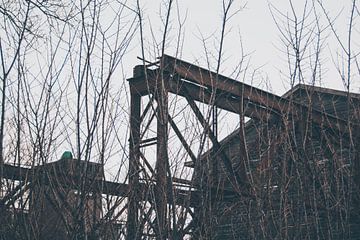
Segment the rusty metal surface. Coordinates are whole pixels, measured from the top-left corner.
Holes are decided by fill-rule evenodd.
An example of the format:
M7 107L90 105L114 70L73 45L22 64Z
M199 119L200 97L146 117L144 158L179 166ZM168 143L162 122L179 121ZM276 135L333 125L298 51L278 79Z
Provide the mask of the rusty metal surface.
M263 120L268 119L269 114L281 116L289 114L296 118L303 112L310 112L306 106L252 86L221 75L200 67L164 54L164 69L148 70L147 75L147 81L142 75L128 80L140 94L145 95L156 89L155 79L159 76L159 71L164 71L165 85L170 92L183 96L182 91L183 86L186 86L192 94L193 99L205 103L209 103L210 96L213 91L215 78L217 91L215 99L220 99L215 101L214 105L220 108L239 113L239 99L243 98L246 105L244 113L247 117L261 119ZM344 132L348 132L347 121L338 117L328 114L322 111L311 109L311 120L319 125L323 125L336 131ZM185 78L188 82L182 80ZM352 125L358 124L353 122Z
M217 214L210 212L212 201L218 203L221 209L227 209L235 199L245 206L254 199L254 192L263 190L262 184L257 190L249 187L246 162L248 164L246 133L244 116L275 126L273 131L282 131L287 128L295 135L279 133L273 134L277 139L267 139L269 143L266 155L258 154L258 166L254 168L260 175L267 171L272 171L271 162L286 140L290 142L290 150L292 154L306 154L306 145L298 153L295 147L298 134L300 141L306 143L305 128L314 123L320 131L334 132L333 136L351 136L351 129L359 129L358 124L341 118L320 109L315 109L306 104L285 98L210 71L164 54L159 62L151 64L152 70L142 66L135 66L134 77L129 79L130 89L130 127L128 184L106 181L102 177L82 179L80 176L68 177L72 174L54 174L50 164L44 167L36 167L32 169L3 164L3 178L22 182L18 188L31 187L29 183L36 183L64 188L76 188L80 185L84 186L84 191L116 196L126 197L128 202L121 212L127 210L126 239L130 240L148 236L166 240L169 236L169 228L180 236L197 229L212 217ZM194 180L181 179L171 176L168 152L169 129L170 125L192 161L192 166L198 165L201 170L203 162L198 159L192 151L191 146L186 140L169 113L168 98L169 92L184 97L212 144L212 148L199 159L207 157L213 162L222 161L222 172L215 178L221 178L224 184L215 188L208 182L203 187ZM218 107L227 111L240 115L240 128L237 133L237 142L225 149L226 141L220 142L211 128L211 123L202 114L195 101ZM176 224L184 226L187 217L169 219L171 214L176 216L176 206L181 206L185 213L192 215L191 223L184 229L178 231ZM156 144L156 157L155 168L151 165L142 149ZM238 219L243 210L240 208L227 214L233 218ZM153 130L157 136L143 139L147 130ZM240 156L236 160L241 162L235 167L231 154L235 153ZM148 102L142 111L142 98L148 94ZM141 231L145 224L153 229L152 233ZM261 133L255 139L255 144L260 150ZM326 139L324 148L329 148L330 140ZM156 129L149 129L156 118ZM222 221L224 226L229 223L225 216ZM152 115L148 119L145 115L153 109ZM293 121L294 126L289 126L288 118ZM355 169L359 169L360 164L355 161ZM299 126L300 130L295 130L295 125ZM316 137L323 138L320 132ZM356 145L355 150L359 151L360 147ZM235 145L237 151L231 152ZM225 188L228 182L231 188ZM332 157L327 153L328 160ZM5 200L11 199L10 194ZM199 218L205 221L199 223ZM139 177L142 171L143 177ZM205 212L204 216L198 216Z

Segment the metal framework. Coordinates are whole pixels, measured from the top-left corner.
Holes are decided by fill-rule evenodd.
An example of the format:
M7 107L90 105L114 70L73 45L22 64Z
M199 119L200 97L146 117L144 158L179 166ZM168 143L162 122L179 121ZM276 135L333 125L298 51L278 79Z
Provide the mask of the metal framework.
M111 182L102 180L95 180L87 186L91 190L104 194L128 197L127 209L126 240L140 239L144 236L151 236L160 239L182 239L187 234L194 235L198 228L197 221L199 220L196 209L202 196L192 181L176 178L171 175L168 152L169 125L175 133L191 160L186 166L193 167L201 162L192 151L190 145L185 139L169 112L168 99L170 93L183 97L204 129L212 144L214 152L220 156L221 163L228 173L227 177L232 187L231 194L238 196L250 195L247 186L246 174L243 168L238 171L234 170L231 162L218 140L209 123L197 106L196 101L216 107L239 115L242 120L244 116L266 122L270 119L282 119L285 115L289 118L301 119L305 113L309 114L313 123L343 134L349 134L350 124L344 120L317 110L309 109L303 105L210 71L164 54L157 62L146 65L135 66L133 78L128 79L130 87L130 124L128 184ZM30 183L43 174L24 168L4 164L3 178L11 179ZM156 144L156 161L154 169L140 149ZM143 139L144 133L150 129L153 118L157 120L156 127L156 136L148 139ZM0 207L6 206L8 201L15 197L20 188L1 200ZM178 211L177 206L181 206L184 212L183 217L176 217ZM154 113L146 124L144 119L152 109ZM142 101L149 101L142 110ZM241 146L245 149L245 141L241 141ZM181 183L183 187L177 187L175 183ZM59 184L66 186L70 183L63 182ZM144 228L151 229L144 232ZM192 220L186 224L187 219Z
M305 113L310 114L313 123L336 132L340 132L346 134L348 130L346 121L317 110L309 109L305 106L254 87L210 71L164 54L159 61L145 66L141 65L134 67L134 77L129 80L131 96L130 131L131 135L130 142L129 176L130 176L129 186L132 190L129 199L128 221L127 223L128 239L135 239L142 231L136 228L141 225L138 214L140 210L138 205L141 195L137 189L140 183L139 178L140 158L147 159L139 152L142 145L154 140L157 146L156 155L156 166L154 170L155 181L154 188L155 197L149 201L153 204L151 208L157 216L154 220L149 219L149 225L153 226L155 234L159 239L167 238L166 233L172 233L177 230L171 228L166 216L171 207L171 200L178 197L173 194L175 189L172 184L169 168L168 155L168 124L173 129L192 161L186 165L192 168L199 159L197 159L168 112L168 93L172 93L185 98L188 104L208 135L212 143L214 152L220 155L223 166L228 173L227 177L233 189L231 194L240 195L248 194L246 178L244 168L239 171L235 171L229 158L223 150L215 134L211 129L211 125L205 118L197 106L196 101L220 108L240 115L242 120L244 116L266 122L270 118L279 119L284 116L297 119L301 119ZM145 140L141 139L140 126L144 116L152 105L154 99L157 103L156 113L157 119L157 130L155 139ZM148 104L141 113L141 98L150 95ZM243 146L245 149L245 141L241 141ZM149 125L144 128L145 132ZM196 227L194 222L191 226Z

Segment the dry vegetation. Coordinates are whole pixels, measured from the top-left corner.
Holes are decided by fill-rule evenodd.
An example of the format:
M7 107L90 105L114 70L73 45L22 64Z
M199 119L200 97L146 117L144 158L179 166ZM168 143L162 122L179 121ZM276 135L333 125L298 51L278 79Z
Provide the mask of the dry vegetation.
M181 60L187 19L178 8L182 1L163 0L160 7L161 33L155 32L140 1L76 1L0 0L0 64L1 106L0 131L0 239L264 239L360 239L359 188L360 184L359 141L360 95L352 92L358 85L360 74L358 35L359 8L356 0L346 2L341 14L346 16L346 24L340 25L338 16L332 14L321 0L304 0L301 6L289 0L289 12L269 3L269 10L279 34L278 48L286 60L287 68L282 74L290 91L281 97L246 83L254 83L259 70L252 65L240 39L237 51L241 55L230 78L223 76L226 40L228 25L232 18L246 10L246 3L232 0L221 1L219 30L214 38L215 46L209 47L208 40L200 31L199 38L204 48L205 69ZM323 88L323 75L330 65L344 86L343 92ZM141 64L134 68L133 77L125 76L129 51L135 44ZM66 148L73 153L55 162Z

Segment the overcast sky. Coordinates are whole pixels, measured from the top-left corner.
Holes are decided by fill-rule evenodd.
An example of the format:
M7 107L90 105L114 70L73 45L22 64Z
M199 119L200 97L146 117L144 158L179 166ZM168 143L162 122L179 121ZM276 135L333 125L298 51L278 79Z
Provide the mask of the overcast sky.
M264 88L271 86L271 90L280 95L289 89L287 58L284 52L285 47L280 40L280 33L273 19L269 7L270 3L284 14L292 16L289 0L254 0L252 1L235 1L232 7L232 13L246 3L246 7L229 20L226 26L227 33L224 44L224 61L221 66L221 71L226 75L230 75L240 59L240 38L246 53L251 53L250 58L251 67L258 69L255 78L246 77L246 81L254 80L254 84ZM221 0L178 0L171 13L170 32L167 39L168 43L165 52L171 55L175 55L175 50L179 28L178 15L184 23L182 35L184 42L180 57L185 60L206 66L205 49L200 38L205 38L209 55L214 54L213 60L216 59L221 27L222 11ZM326 28L327 22L321 9L318 5L317 10L321 23L321 27L327 29L322 33L323 45L321 64L323 68L322 73L322 81L315 84L331 88L344 89L341 79L337 73L332 59L337 60L336 55L340 50L340 46L330 32L330 28ZM165 10L162 0L153 0L151 1L142 1L142 5L144 17L145 45L150 49L153 44L153 34L157 39L157 45L161 42L163 27L159 17ZM351 1L326 1L324 5L331 18L337 17L335 27L344 43L346 39L345 34L348 26L350 11ZM128 63L137 64L135 57L141 55L138 45L139 41L135 41L137 47L133 47L131 52L128 56ZM306 1L293 1L295 10L300 18ZM309 8L310 16L306 23L311 25L313 16ZM351 91L358 91L358 85L354 83ZM217 64L213 63L210 68L215 69ZM312 5L312 0L309 0L307 6ZM310 82L310 75L304 77ZM147 56L152 60L153 56Z

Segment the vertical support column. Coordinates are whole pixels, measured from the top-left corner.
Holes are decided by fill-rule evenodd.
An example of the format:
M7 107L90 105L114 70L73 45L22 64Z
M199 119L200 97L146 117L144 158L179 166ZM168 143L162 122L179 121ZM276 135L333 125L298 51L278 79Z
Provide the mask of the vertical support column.
M130 86L131 97L130 104L130 120L129 159L129 183L130 191L128 201L127 231L127 240L132 240L136 239L138 223L138 214L139 174L139 164L140 150L139 146L140 138L140 117L141 101L141 97L131 85Z
M155 201L156 217L157 234L158 239L165 239L167 230L167 193L167 176L168 154L168 92L165 86L163 74L157 81L157 88L155 92L158 105L157 112L157 149L156 172Z

